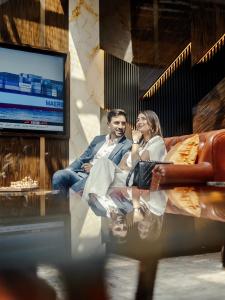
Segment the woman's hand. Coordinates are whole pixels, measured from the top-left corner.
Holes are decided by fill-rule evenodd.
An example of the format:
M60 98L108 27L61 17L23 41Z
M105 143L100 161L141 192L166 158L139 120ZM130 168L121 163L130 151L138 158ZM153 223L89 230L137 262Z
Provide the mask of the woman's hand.
M137 130L133 130L132 133L133 144L132 147L131 152L131 156L132 166L134 166L136 162L136 161L140 159L139 152L139 144L142 137L142 133L141 132Z
M133 130L132 133L132 138L133 142L138 143L139 143L141 138L142 138L142 133L141 132L137 130Z

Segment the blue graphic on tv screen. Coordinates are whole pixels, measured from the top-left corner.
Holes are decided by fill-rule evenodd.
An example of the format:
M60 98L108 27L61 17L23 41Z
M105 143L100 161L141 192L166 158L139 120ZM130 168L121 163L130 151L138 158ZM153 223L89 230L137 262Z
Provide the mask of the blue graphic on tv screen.
M0 72L0 89L5 90L8 92L27 94L33 95L37 95L43 97L63 99L63 82L47 79L46 79L41 76L31 74L19 73L21 74L16 74L5 72Z
M46 131L63 132L64 124L63 126L64 114L63 110L64 106L63 82L49 79L38 75L22 73L16 74L8 72L0 72L0 129L12 129L33 130Z

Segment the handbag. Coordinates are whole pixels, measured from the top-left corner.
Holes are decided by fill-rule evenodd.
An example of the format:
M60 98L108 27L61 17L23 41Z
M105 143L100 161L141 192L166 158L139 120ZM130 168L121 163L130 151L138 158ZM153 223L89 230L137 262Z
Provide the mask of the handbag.
M149 189L150 187L152 176L152 171L157 164L171 164L171 162L165 162L148 160L146 161L140 160L136 162L136 163L130 171L127 177L126 182L126 186L130 186L129 182L132 175L133 173L134 175L133 179L133 183L132 185L142 189Z

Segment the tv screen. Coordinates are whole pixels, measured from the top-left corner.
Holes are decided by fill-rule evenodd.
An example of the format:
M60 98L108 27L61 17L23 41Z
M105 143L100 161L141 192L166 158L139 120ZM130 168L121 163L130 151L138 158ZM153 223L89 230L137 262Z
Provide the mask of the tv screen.
M0 45L0 131L25 131L29 132L61 134L65 133L65 124L64 120L65 116L65 84L64 77L65 59L66 55L59 53L40 50L24 47L16 47Z

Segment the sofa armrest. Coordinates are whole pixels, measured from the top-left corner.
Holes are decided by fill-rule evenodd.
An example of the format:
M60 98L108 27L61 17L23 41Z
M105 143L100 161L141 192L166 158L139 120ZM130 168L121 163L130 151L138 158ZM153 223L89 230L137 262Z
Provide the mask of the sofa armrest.
M211 164L207 162L203 162L198 164L192 165L180 165L168 164L156 165L153 171L153 179L159 183L160 184L168 184L195 183L205 183L205 182L213 180L214 176L214 174L213 169Z

